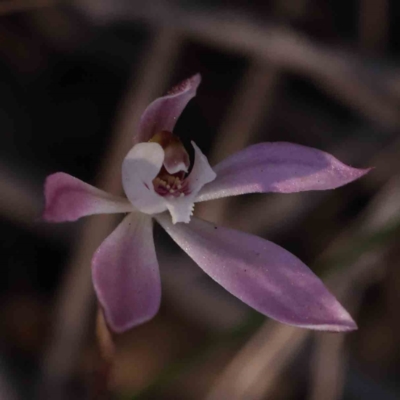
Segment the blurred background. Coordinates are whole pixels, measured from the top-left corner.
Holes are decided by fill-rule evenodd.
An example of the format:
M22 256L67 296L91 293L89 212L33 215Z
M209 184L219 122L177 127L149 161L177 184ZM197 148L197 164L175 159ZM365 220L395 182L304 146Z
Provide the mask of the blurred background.
M190 102L175 129L185 143L193 139L214 163L247 145L262 141L289 141L325 150L351 166L376 168L361 180L334 191L242 196L196 205L196 215L230 227L260 235L288 249L312 268L326 283L359 323L359 331L348 334L317 333L272 322L255 312L212 282L156 225L155 236L163 283L163 298L160 312L152 321L116 338L116 357L111 372L111 399L289 400L400 399L400 248L400 59L400 3L394 0L323 1L311 0L228 1L40 0L1 0L0 5L0 245L2 276L0 283L0 400L93 398L93 383L99 380L100 357L95 338L96 304L90 278L90 262L93 252L119 221L119 216L93 216L71 224L44 224L39 219L43 204L43 183L46 175L60 170L115 194L121 193L120 164L131 144L131 138L143 110L153 100L181 80L199 71L204 77L196 98Z

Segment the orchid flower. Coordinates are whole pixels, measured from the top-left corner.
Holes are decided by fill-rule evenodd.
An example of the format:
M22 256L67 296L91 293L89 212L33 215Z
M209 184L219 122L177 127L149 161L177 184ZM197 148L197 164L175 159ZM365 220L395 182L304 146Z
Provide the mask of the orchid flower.
M172 89L168 94L153 101L142 115L132 148L124 159L122 166L122 182L127 199L109 194L62 172L49 175L45 184L46 203L43 218L51 222L74 221L81 217L101 213L128 213L118 227L107 237L94 254L92 262L92 274L95 291L109 327L115 332L123 332L152 318L158 312L161 296L161 284L152 231L153 219L157 221L183 250L212 278L231 293L261 313L281 322L305 328L333 331L349 331L357 328L350 316L312 271L296 257L276 244L250 234L218 226L192 216L194 203L247 193L290 193L303 191L332 189L346 184L366 174L368 170L349 167L323 151L294 144L281 142L256 144L236 153L211 168L206 157L193 141L194 161L191 171L189 156L178 138L172 133L177 120L189 101L195 96L201 78L198 73Z

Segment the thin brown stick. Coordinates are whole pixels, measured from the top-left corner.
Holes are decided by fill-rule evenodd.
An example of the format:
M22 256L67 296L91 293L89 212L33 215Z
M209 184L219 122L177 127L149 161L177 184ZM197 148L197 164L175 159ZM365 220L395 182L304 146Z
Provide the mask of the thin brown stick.
M81 0L80 4L83 9L102 22L122 17L134 20L145 20L155 26L169 25L181 30L182 34L207 44L216 46L227 51L236 52L254 59L259 59L277 66L306 76L325 92L337 98L365 118L389 128L398 127L400 122L396 104L386 95L375 89L367 78L362 80L361 76L369 76L368 70L363 66L361 58L350 53L318 44L311 41L306 37L293 30L259 22L234 12L224 11L209 13L202 11L186 11L172 3L160 1L154 7L149 4L137 8L134 3L125 2L113 5L106 0ZM393 69L393 75L399 75L399 69Z
M41 8L54 6L56 4L55 0L4 0L0 2L0 16L6 15L23 12L28 12L32 10Z
M213 150L210 159L212 165L241 149L252 142L259 126L268 113L275 91L279 77L279 73L275 67L253 60L244 77L240 83L235 96L213 146ZM225 198L218 201L212 202L203 207L203 204L199 203L196 211L202 218L213 221L217 223L223 223L225 218L223 212L228 210L231 199Z
M13 221L13 223L24 225L26 227L32 227L35 222L39 217L42 206L41 193L41 188L37 185L33 184L25 177L19 176L14 173L10 173L10 169L12 171L14 166L7 166L0 165L0 214Z
M360 0L359 23L359 39L362 47L367 51L382 52L385 50L387 44L389 24L389 4L388 0Z
M312 378L311 387L310 400L337 400L342 398L345 374L345 368L346 360L344 348L345 342L345 335L317 335L315 342L314 356L311 363L312 369L311 374Z
M347 358L345 346L345 335L328 334L314 333L315 345L311 363L311 386L309 400L338 400L342 398L344 387L347 362ZM339 288L338 292L340 298L346 298L347 308L352 315L356 315L361 305L362 296L366 288L373 282L382 279L384 272L379 267L381 267L389 249L383 249L362 256L359 261L348 273L349 277L345 280L335 279L331 279L331 287ZM380 204L376 204L369 208L380 210ZM386 196L385 201L389 199Z
M276 323L272 321L268 321L259 330L238 353L230 364L224 371L205 400L217 400L222 399L239 400L244 399L251 400L260 398L261 393L266 393L272 386L284 366L295 356L301 345L310 333L306 330Z
M98 308L96 322L96 336L98 347L98 359L93 360L94 362L94 370L90 395L91 399L96 400L104 399L105 400L111 398L112 385L111 376L115 353L115 346L112 333L107 326L103 312L99 306Z

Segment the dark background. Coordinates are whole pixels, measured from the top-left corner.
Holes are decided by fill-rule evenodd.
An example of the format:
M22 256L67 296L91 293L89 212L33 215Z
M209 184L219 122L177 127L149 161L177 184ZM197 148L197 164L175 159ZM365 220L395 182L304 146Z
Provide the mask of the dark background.
M398 241L400 236L400 70L399 66L400 36L400 5L393 0L326 1L309 0L239 1L171 1L79 0L72 2L3 0L0 4L0 246L2 277L0 281L0 399L87 399L99 359L94 332L96 307L90 280L90 257L118 221L109 216L94 216L72 224L51 225L40 222L43 200L42 186L46 175L61 170L111 192L120 193L120 164L128 149L139 116L149 102L183 79L200 71L203 79L196 98L190 102L175 129L186 145L193 139L214 163L251 143L263 141L288 141L323 149L353 167L376 167L366 178L334 191L279 195L251 195L197 206L196 214L212 221L263 236L293 252L322 277L359 324L359 331L344 335L308 332L266 320L217 286L155 226L155 236L163 283L163 303L155 319L119 337L111 384L114 398L133 399L307 399L314 400L367 399L399 399L400 325L398 316L400 278Z

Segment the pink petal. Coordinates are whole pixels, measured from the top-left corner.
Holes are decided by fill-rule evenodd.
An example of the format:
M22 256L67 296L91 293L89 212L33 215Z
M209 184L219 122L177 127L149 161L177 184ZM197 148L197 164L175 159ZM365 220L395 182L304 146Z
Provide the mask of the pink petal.
M95 253L92 262L92 272L94 287L100 303L103 308L107 322L112 330L119 333L125 331L150 319L158 312L161 296L161 289L159 271L154 247L151 218L143 214L134 213L127 216L116 229L101 245Z
M144 112L141 118L137 135L134 138L134 144L147 141L154 135L159 132L164 130L172 132L179 117L189 101L196 95L197 88L201 82L201 78L200 74L196 74L177 85L166 95L157 99L150 104Z
M132 148L123 161L122 170L122 181L124 190L130 202L139 210L144 213L149 214L159 213L167 209L164 199L156 193L152 182L159 172L163 164L164 156L164 151L158 143L139 143Z
M173 223L182 222L188 223L193 212L195 198L202 187L207 183L215 179L216 175L210 166L208 160L194 142L192 142L195 152L195 161L191 172L186 181L189 189L189 193L182 197L170 197L172 198L164 197L172 218Z
M46 203L43 215L43 219L50 222L75 221L81 217L96 214L120 213L129 212L134 210L131 204L124 199L114 196L92 186L70 175L60 172L48 176L45 183L45 199Z
M189 224L172 224L168 215L164 213L155 217L176 242L203 270L226 289L243 301L260 312L281 322L301 327L319 330L346 331L356 329L356 325L350 316L324 286L318 277L296 257L282 248L268 241L249 234L217 226L193 217Z
M196 201L202 201L248 193L263 192L271 192L288 193L312 190L324 190L339 187L359 178L367 173L370 169L356 169L343 164L331 155L320 150L290 143L279 142L275 143L263 143L251 146L227 158L213 168L218 177L212 182L203 187Z

